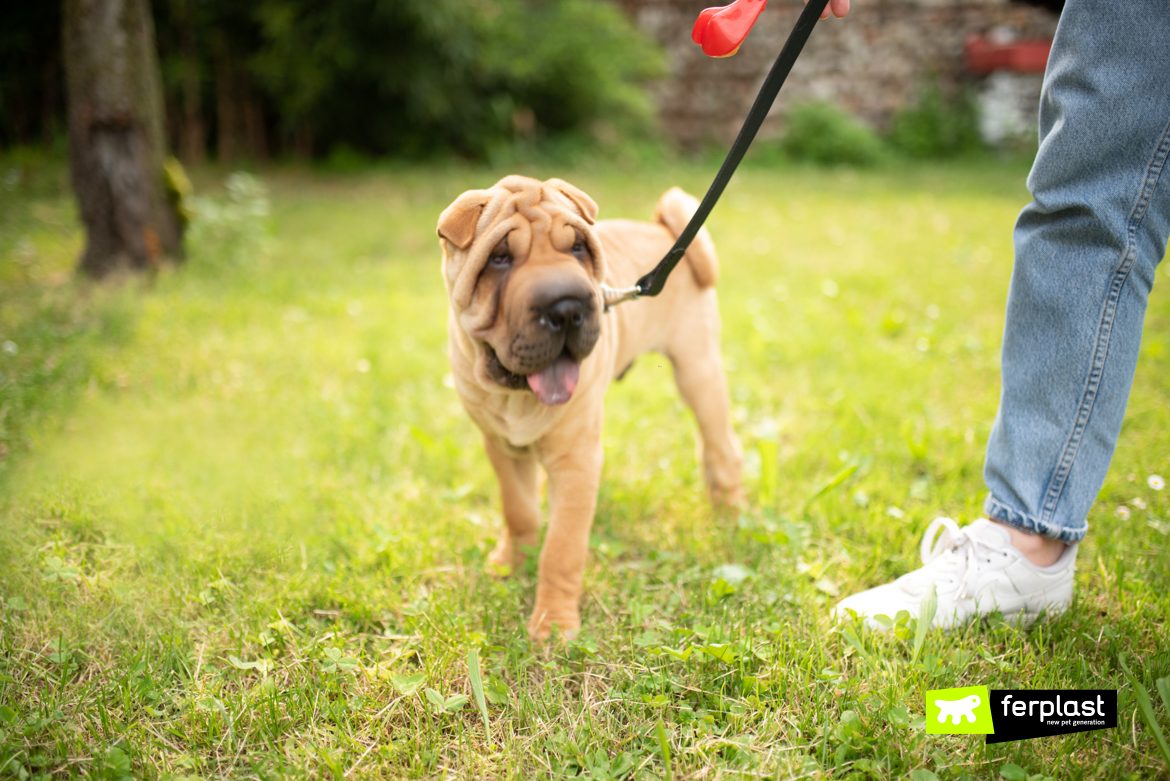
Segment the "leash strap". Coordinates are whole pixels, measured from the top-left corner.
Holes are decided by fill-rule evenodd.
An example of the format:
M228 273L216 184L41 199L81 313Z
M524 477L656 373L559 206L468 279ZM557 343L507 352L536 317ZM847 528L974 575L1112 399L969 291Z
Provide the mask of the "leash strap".
M613 292L626 294L619 300L627 300L641 296L656 296L661 292L670 273L680 261L730 181L762 124L782 86L829 0L809 0L772 67L719 171L695 213L670 250L654 269L639 279L634 289ZM610 301L611 305L620 301Z

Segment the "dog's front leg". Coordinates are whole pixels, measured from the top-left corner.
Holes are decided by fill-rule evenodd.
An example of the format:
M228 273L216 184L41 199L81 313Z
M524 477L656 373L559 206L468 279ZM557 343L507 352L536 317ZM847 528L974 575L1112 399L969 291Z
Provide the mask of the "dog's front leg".
M540 455L549 477L550 519L539 563L538 584L534 609L528 627L530 636L539 640L547 639L555 624L564 638L575 636L580 626L579 607L591 527L595 513L603 459L599 413L597 421L577 421L578 425L549 435L540 444Z
M498 571L510 572L525 561L524 548L537 546L540 517L539 500L539 476L535 454L530 451L525 451L518 455L492 436L485 435L485 450L496 473L500 488L505 527L495 548L488 558L489 564Z

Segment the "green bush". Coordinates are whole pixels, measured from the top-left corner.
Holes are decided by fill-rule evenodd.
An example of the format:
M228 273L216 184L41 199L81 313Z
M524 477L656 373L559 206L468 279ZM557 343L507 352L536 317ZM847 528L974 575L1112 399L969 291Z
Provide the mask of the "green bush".
M234 172L228 176L225 185L226 193L222 196L197 196L192 199L193 217L186 236L191 262L196 267L216 271L232 266L239 266L265 253L270 236L269 216L270 206L267 186L254 175L244 172Z
M882 141L872 129L842 110L830 104L817 102L795 106L787 115L787 130L781 142L781 148L791 159L825 165L838 165L871 166L880 162L885 154Z
M596 0L495 0L471 3L460 0L265 0L256 9L263 41L249 66L271 98L287 134L309 131L316 149L327 150L342 145L367 154L415 157L452 151L470 157L487 157L497 145L547 135L590 132L601 120L624 132L645 126L652 112L639 82L661 71L661 55L655 45L639 33L616 5Z
M962 86L946 92L937 84L931 84L922 89L915 104L896 113L893 119L889 136L890 145L907 156L918 158L945 158L978 151L984 148L978 132L978 121L972 89Z

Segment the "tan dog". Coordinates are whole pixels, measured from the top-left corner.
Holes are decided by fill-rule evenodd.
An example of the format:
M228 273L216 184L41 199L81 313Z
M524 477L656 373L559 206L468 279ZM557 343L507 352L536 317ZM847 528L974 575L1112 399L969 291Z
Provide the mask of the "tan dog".
M490 189L467 191L442 213L438 224L445 282L449 297L449 356L455 385L465 408L484 434L485 449L499 479L506 529L489 561L510 568L522 561L521 547L537 544L540 515L539 462L549 478L550 524L541 553L535 606L527 629L534 638L545 639L555 624L565 636L575 634L580 624L578 606L602 466L603 397L610 381L628 369L639 354L653 350L669 357L681 395L696 415L702 437L705 478L715 503L740 503L742 451L730 424L728 395L719 345L720 320L714 286L719 271L710 235L703 229L659 296L626 303L605 313L599 284L628 287L662 258L697 207L697 200L675 187L660 198L653 224L618 219L594 223L599 208L589 196L564 181L508 176Z

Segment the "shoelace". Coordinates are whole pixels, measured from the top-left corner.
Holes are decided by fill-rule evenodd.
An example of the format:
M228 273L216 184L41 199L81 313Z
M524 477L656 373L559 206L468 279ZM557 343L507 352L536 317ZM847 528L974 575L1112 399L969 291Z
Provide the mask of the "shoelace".
M931 569L931 581L939 570L956 572L961 566L962 572L958 596L959 600L972 597L976 578L978 557L975 547L977 541L973 538L952 519L944 517L939 517L932 521L925 532L920 547L920 555L925 569L918 571L926 574L925 570ZM934 567L929 566L937 561L938 565ZM961 548L964 555L958 555Z

